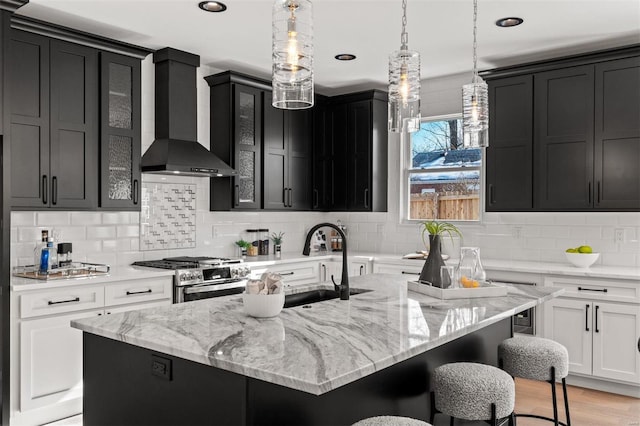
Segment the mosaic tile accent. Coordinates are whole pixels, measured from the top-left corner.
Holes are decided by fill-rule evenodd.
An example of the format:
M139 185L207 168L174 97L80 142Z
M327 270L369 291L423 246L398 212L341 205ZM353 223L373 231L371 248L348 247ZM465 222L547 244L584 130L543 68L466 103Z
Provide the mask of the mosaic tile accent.
M196 247L196 185L189 184L142 183L142 197L140 229L140 250L160 250Z

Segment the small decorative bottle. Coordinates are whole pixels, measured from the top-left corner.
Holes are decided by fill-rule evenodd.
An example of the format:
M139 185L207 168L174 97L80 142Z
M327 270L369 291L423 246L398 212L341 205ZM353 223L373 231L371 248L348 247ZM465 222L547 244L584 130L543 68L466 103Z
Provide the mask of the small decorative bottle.
M49 237L45 248L43 248L41 252L40 263L40 273L45 274L49 272L53 269L57 268L58 264L57 257L57 251L54 245L53 237Z
M46 247L48 239L48 230L41 230L41 242L37 243L34 249L34 271L38 271L40 266L41 256L42 250Z

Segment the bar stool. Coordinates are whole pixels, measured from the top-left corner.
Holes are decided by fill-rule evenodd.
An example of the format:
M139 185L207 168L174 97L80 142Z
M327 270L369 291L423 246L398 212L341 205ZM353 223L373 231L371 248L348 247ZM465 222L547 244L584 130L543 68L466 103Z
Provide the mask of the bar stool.
M559 343L552 340L543 338L518 336L504 340L498 347L499 366L513 377L547 382L551 384L553 404L553 418L530 414L515 414L516 417L527 417L541 419L553 422L556 425L571 426L566 384L569 362L567 349ZM567 423L560 422L558 418L558 409L555 383L557 379L561 379L563 391L566 419Z
M488 422L494 426L506 424L515 425L513 414L515 399L515 386L512 377L498 368L492 366L475 363L461 362L442 365L434 370L433 379L433 390L431 394L431 414L430 421L433 423L436 414L441 413L451 417L450 424L453 425L455 418L467 420L480 420Z
M432 426L430 424L420 420L405 417L393 416L375 416L377 417L372 417L361 420L353 424L352 426Z

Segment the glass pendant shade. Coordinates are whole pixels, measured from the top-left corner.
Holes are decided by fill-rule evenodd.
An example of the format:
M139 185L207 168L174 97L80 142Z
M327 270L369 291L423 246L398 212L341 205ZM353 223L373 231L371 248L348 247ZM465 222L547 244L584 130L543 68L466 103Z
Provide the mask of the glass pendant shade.
M389 83L388 106L388 130L391 132L401 132L404 130L410 133L417 131L420 126L420 57L419 52L401 49L390 54L389 59Z
M479 81L464 85L462 89L463 95L463 142L465 147L481 147L488 146L488 87L486 83L478 78Z
M272 106L283 109L300 109L312 107L314 102L313 51L313 34L312 5L309 0L275 0L273 4L272 25Z

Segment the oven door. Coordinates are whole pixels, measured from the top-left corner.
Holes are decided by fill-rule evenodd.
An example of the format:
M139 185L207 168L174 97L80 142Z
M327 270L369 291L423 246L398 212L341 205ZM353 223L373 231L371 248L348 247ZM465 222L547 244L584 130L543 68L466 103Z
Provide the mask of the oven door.
M178 293L176 299L176 303L187 302L197 300L219 297L243 293L246 286L246 280L229 280L224 282L206 283L178 288Z

